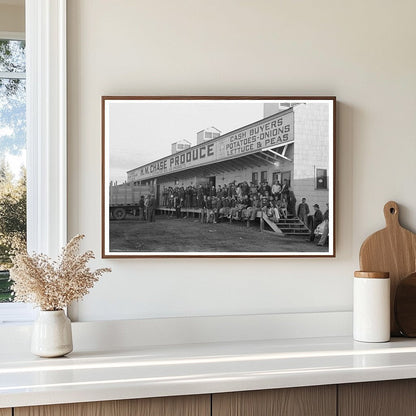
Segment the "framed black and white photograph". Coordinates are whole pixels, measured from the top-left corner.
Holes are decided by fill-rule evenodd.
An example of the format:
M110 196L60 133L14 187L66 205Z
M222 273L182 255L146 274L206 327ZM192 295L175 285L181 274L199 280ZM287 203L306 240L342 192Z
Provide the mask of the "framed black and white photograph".
M102 253L105 258L127 257L335 257L335 97L136 97L108 96L102 98Z

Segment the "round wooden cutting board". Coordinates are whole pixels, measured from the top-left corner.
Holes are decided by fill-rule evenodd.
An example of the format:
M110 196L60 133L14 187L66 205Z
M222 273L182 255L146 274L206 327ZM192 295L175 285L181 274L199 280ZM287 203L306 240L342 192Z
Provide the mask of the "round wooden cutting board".
M359 257L361 271L381 271L390 273L391 289L391 335L395 336L400 335L400 331L395 321L394 312L394 303L397 287L400 281L410 274L416 271L416 235L402 227L399 222L399 208L397 202L392 201L385 203L384 210L384 214L386 222L386 228L376 232L368 237L362 244Z

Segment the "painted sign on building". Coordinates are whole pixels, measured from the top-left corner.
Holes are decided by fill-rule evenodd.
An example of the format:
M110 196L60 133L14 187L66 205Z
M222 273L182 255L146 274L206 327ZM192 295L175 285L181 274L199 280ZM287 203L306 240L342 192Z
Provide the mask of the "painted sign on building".
M144 180L192 168L239 157L258 152L265 148L276 147L287 144L294 141L294 117L293 110L289 109L233 131L210 141L201 144L134 169L127 172L129 182Z

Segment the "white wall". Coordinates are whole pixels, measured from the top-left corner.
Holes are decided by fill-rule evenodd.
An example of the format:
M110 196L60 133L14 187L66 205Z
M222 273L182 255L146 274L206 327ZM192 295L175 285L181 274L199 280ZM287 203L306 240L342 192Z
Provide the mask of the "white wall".
M229 314L297 312L351 310L351 278L358 265L358 253L361 242L370 233L384 226L382 207L390 198L400 203L402 223L416 231L416 128L416 26L414 22L416 3L412 0L402 0L400 4L385 0L353 0L346 2L327 0L306 1L196 0L157 1L131 0L70 0L68 6L69 234L86 233L85 248L92 248L99 258L101 239L100 206L100 145L100 95L336 95L338 99L337 125L337 258L331 259L131 259L97 261L96 265L112 266L113 273L104 277L73 313L73 317L84 320Z

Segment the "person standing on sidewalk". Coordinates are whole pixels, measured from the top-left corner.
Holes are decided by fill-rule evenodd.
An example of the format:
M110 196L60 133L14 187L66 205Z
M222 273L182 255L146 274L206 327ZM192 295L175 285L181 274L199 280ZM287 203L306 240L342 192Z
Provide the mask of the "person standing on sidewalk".
M308 205L306 202L306 198L302 198L302 202L300 203L298 207L297 214L298 217L307 227L308 223L308 216L310 212L310 210Z

